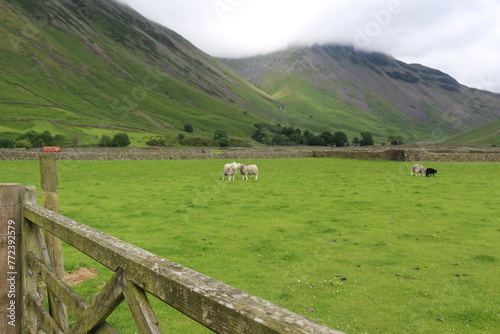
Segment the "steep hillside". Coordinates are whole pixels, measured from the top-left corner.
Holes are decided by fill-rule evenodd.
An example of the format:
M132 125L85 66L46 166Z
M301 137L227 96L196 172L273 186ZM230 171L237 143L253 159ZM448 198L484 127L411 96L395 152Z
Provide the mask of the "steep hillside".
M361 52L351 47L333 45L291 49L267 55L240 59L221 59L229 66L277 99L282 106L287 120L294 125L318 131L341 130L353 136L364 130L370 131L382 142L390 135L401 135L408 141L434 141L478 127L500 118L500 95L468 88L444 73L421 65L404 63L384 54Z
M1 21L0 32L5 42L0 44L0 60L2 64L0 75L0 132L35 130L47 130L68 135L78 134L88 141L95 141L99 135L123 130L137 133L136 138L157 134L182 131L184 124L191 123L196 133L212 134L216 130L223 130L231 135L249 139L254 130L253 123L270 120L274 112L280 111L275 102L248 82L236 75L174 32L147 20L128 7L109 0L0 0Z
M466 143L471 145L486 146L495 146L500 147L500 119L497 120L475 129L458 135L447 138L442 143L449 144L461 144Z
M112 0L0 0L1 33L4 43L0 43L0 133L17 133L32 130L81 137L82 143L94 143L104 134L110 136L120 131L129 132L133 145L143 145L149 136L181 133L187 123L193 126L194 133L211 137L217 129L249 142L256 129L254 123L290 125L317 133L343 131L351 139L362 131L370 131L378 143L386 141L388 136L402 136L405 142L435 141L472 130L500 118L500 95L464 87L444 73L419 65L403 63L383 54L359 52L350 47L330 45L291 49L269 55L236 60L217 60L202 52L178 34L146 19L130 8ZM470 140L459 136L457 140Z

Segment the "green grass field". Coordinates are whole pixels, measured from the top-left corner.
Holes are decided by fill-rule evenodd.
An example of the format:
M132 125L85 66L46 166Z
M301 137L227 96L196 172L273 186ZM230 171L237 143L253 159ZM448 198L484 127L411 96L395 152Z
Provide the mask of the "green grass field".
M69 217L317 321L347 333L500 333L500 289L498 283L500 268L499 236L500 232L500 163L422 163L439 171L435 178L409 177L413 163L326 159L266 159L240 162L258 164L260 171L259 180L221 181L223 160L187 160L110 162L58 161L62 213ZM99 275L74 289L88 300L111 275L108 270L66 246L65 266L68 271L80 266L97 268ZM39 185L38 161L9 162L3 160L0 164L0 182L16 182ZM163 332L188 333L204 333L208 331L170 308L155 301L154 305ZM121 333L135 333L127 306L123 305L108 319Z

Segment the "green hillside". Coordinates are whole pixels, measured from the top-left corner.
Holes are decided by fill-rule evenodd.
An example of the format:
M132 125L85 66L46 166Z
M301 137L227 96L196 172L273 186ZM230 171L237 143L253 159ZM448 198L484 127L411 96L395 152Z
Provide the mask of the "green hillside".
M471 145L486 146L500 146L500 119L488 124L465 133L447 138L442 142L448 144L458 144L467 143Z
M192 124L196 134L213 135L214 130L222 130L234 136L248 138L254 132L253 123L267 121L273 109L279 110L269 97L242 79L229 73L216 61L204 54L174 32L149 22L133 11L109 1L73 0L69 2L55 0L37 1L0 1L0 8L3 23L0 28L0 34L8 38L0 46L0 59L3 65L0 75L0 131L48 130L68 134L80 134L85 141L96 141L98 136L123 131L140 134L136 138L147 137L153 134L179 133L186 123Z
M347 46L333 45L316 45L311 47L293 48L271 54L241 59L220 59L226 64L277 99L283 107L288 121L300 127L304 127L320 132L329 129L343 131L351 137L362 131L371 131L378 142L387 141L387 136L402 136L405 142L425 141L434 142L450 136L468 131L500 118L500 95L465 87L449 76L437 70L416 64L406 64L384 54L359 51Z
M442 72L419 65L403 63L383 54L362 52L350 47L329 45L290 49L268 55L234 60L217 60L202 52L178 34L146 19L129 7L110 0L0 0L0 34L4 40L0 45L0 132L11 136L28 131L48 132L75 138L84 145L95 145L103 135L111 136L119 132L128 132L133 145L145 145L148 138L163 136L175 138L189 125L195 130L190 136L213 137L216 131L223 131L231 137L255 144L251 138L256 130L254 124L263 123L290 126L315 133L343 131L350 140L364 130L372 133L376 143L387 142L388 136L401 136L404 142L428 141L435 142L476 129L500 118L500 95L476 90L463 86ZM467 143L476 140L469 136L459 136L455 139ZM486 137L482 144L491 145L491 140Z

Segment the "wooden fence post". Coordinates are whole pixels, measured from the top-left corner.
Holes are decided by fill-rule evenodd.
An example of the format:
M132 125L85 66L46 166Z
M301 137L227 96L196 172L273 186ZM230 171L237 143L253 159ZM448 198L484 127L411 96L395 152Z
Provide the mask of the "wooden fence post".
M13 334L21 334L21 329L22 282L22 269L21 242L22 220L21 184L11 184L0 184L0 287L0 333Z
M53 154L39 156L41 184L42 197L41 195L42 206L56 213L60 213L60 207L56 158ZM63 253L61 240L49 233L45 232L45 238L50 260L52 265L52 269L57 277L63 280L64 274ZM62 330L67 331L69 327L66 308L58 298L48 291L49 299L49 305L50 313L56 321L58 325Z
M30 252L36 253L36 241L35 237L34 224L23 218L22 221L23 228L22 226L23 235L21 248L23 259L22 265L23 279L23 286L21 325L22 333L38 333L38 319L37 312L31 308L28 298L31 296L36 296L38 287L37 280L37 274L28 264L26 257ZM23 206L28 203L37 204L36 186L24 186L22 197L22 202Z

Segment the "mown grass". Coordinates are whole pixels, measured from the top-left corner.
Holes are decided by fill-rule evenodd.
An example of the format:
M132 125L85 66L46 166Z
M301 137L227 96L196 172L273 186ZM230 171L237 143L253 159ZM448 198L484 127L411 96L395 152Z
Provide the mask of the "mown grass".
M328 159L242 160L258 164L260 169L259 179L244 181L238 176L235 182L221 181L222 160L148 161L108 162L58 161L62 212L67 216L250 293L347 333L496 333L500 331L498 278L500 259L498 247L500 202L499 163L423 163L438 170L435 178L409 177L412 163ZM65 263L67 271L82 266L99 268L98 277L76 287L77 292L89 299L111 275L109 271L66 246ZM163 332L204 333L208 331L155 300L154 304ZM0 181L39 185L37 162L0 162ZM123 333L134 333L127 306L123 306L108 320Z

